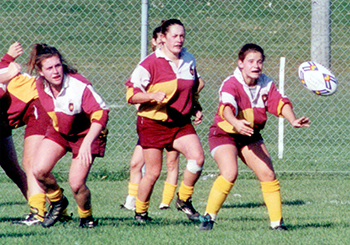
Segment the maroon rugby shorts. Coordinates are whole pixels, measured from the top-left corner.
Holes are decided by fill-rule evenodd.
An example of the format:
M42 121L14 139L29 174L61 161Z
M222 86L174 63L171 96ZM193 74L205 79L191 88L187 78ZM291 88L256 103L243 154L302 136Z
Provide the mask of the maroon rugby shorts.
M139 137L140 145L144 148L157 148L161 149L166 148L168 149L172 147L174 140L183 136L192 134L196 134L195 130L190 120L188 120L178 123L161 122L144 117L137 117L137 130Z
M252 136L247 136L236 134L230 134L221 129L220 127L216 125L212 125L209 129L209 134L208 139L210 151L221 145L227 144L234 145L239 149L247 145L263 140L260 133L259 132L255 132Z
M45 135L48 125L50 125L50 118L45 110L42 106L39 100L40 99L36 99L31 101L27 107L22 120L26 125L24 138L25 138L32 135Z
M78 156L80 147L84 139L85 135L73 136L71 137L65 136L61 134L54 129L52 125L50 125L47 130L45 137L57 143L63 147L68 151L73 153L73 158L76 158ZM91 146L91 154L96 157L102 157L104 156L107 139L106 135L103 137L99 137L94 140Z

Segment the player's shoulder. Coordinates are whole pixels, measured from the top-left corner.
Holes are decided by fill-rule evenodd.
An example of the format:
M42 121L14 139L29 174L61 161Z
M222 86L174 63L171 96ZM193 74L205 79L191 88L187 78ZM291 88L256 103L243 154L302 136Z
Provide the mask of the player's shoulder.
M195 58L193 54L187 51L187 48L183 48L181 52L181 58L186 61L195 61Z
M271 83L273 82L273 79L265 74L263 73L259 76L258 81L259 82L264 84Z
M264 74L261 74L258 79L257 82L257 84L261 86L263 88L270 89L275 87L275 85L272 78Z
M79 73L68 73L70 74L66 74L66 76L70 81L77 82L81 83L87 86L87 85L91 85L91 82L84 76Z
M228 76L223 82L223 85L229 87L236 87L240 85L241 84L237 78L233 75Z
M234 94L238 93L238 92L242 86L240 82L232 75L230 76L228 76L222 83L220 87L220 92L224 92L232 94Z
M143 66L146 65L151 64L157 60L158 56L157 57L156 52L153 52L150 54L142 60L139 64Z

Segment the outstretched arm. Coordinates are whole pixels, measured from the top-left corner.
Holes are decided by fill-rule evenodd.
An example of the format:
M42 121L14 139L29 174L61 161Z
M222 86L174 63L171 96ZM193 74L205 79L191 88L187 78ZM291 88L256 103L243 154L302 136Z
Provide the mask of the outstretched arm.
M297 118L296 117L292 108L289 104L285 104L282 109L282 113L281 111L282 116L284 116L293 127L298 128L305 127L309 127L311 122L309 118L305 117Z

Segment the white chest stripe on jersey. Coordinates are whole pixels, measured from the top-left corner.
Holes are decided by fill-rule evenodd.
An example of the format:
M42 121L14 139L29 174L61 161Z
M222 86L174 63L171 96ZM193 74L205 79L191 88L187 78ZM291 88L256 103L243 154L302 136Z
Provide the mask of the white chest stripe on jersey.
M75 78L69 77L67 80L67 86L64 86L64 87L55 100L54 98L55 110L57 112L62 112L68 115L73 115L81 113L82 109L82 97L83 93L86 88L86 84L83 83L75 79L77 81L68 81Z
M223 92L222 91L221 96L220 100L225 104L228 103L232 105L235 109L235 116L239 115L238 114L238 108L237 103L233 95L229 93L225 92Z

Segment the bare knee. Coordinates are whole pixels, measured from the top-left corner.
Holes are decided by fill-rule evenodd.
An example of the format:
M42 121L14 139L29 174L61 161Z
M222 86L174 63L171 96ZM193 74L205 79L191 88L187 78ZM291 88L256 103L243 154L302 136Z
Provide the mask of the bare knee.
M260 181L265 182L272 181L276 179L276 178L275 174L273 170L266 170L258 174L257 175Z
M169 160L171 161L167 161L167 168L168 172L170 172L177 171L178 169L178 161L174 160Z
M41 170L43 169L38 169L34 168L32 169L34 177L40 182L45 182L45 181L49 176L50 173L46 173L48 172Z
M132 172L136 172L141 171L143 164L144 166L144 161L136 160L131 160L130 163L130 171Z
M220 173L223 178L232 183L234 183L236 181L237 177L237 172L227 172L223 173Z
M146 169L146 172L143 178L145 178L149 180L150 182L155 183L159 177L160 175L160 170L159 172L157 171L147 171L147 167Z
M85 183L78 182L76 181L71 180L69 181L70 187L74 195L76 195L80 192L85 189L87 189L86 185L85 184Z
M202 154L198 153L198 155L193 157L193 158L190 159L195 160L197 165L201 167L203 167L204 161L204 154Z
M203 167L204 159L201 161L200 161L193 159L189 159L188 158L186 167L188 171L194 174L197 174L201 172Z

